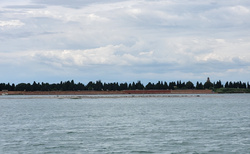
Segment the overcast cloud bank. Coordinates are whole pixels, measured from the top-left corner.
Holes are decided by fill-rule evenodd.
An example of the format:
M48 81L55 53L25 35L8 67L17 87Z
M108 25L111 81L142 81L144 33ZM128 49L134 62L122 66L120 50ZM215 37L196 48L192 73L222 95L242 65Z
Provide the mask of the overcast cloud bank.
M34 81L55 82L72 79L82 82L101 80L108 82L129 82L139 80L147 82L152 81L164 80L168 81L177 80L205 81L208 76L213 80L238 81L249 81L250 71L250 2L227 0L216 1L212 0L204 1L187 0L177 1L170 0L158 1L143 0L133 1L121 1L108 0L104 1L52 0L10 1L4 0L0 5L0 65L2 72L0 78L1 82L30 82Z

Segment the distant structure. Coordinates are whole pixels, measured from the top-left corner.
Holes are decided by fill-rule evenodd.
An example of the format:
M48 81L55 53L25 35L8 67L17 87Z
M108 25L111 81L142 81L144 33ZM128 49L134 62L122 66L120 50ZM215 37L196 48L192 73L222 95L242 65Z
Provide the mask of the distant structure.
M4 95L8 95L8 90L2 90L1 94Z
M210 78L208 76L207 81L209 84L210 82Z

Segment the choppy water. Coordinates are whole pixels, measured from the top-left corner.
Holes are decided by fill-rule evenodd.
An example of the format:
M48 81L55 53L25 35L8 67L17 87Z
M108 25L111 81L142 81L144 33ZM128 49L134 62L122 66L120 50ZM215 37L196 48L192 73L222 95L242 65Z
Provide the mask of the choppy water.
M45 96L34 97L22 96L0 96L0 153L6 154L13 153L27 154L40 153L82 153L86 154L91 153L158 153L223 153L227 154L232 153L250 153L250 94L224 95L214 95L200 95L200 97L175 97L146 97L96 97L77 99L71 99L67 98L61 99Z

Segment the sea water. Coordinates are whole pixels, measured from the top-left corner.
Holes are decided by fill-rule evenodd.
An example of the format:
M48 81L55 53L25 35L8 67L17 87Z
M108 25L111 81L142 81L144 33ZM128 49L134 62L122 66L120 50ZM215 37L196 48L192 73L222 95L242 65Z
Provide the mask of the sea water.
M146 95L108 96L91 96L87 97L63 96L0 96L0 153L7 154L64 153L94 154L125 153L209 153L250 153L250 94L212 94L210 95Z

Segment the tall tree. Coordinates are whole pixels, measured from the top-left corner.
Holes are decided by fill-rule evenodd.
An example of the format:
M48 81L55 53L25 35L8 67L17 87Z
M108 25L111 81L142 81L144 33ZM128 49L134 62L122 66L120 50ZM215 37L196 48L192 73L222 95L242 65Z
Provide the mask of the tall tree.
M189 89L194 89L194 84L190 81L189 80L186 84L186 88Z

